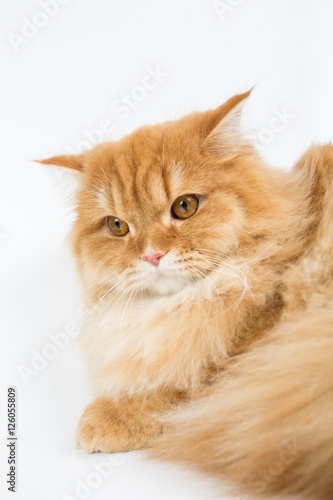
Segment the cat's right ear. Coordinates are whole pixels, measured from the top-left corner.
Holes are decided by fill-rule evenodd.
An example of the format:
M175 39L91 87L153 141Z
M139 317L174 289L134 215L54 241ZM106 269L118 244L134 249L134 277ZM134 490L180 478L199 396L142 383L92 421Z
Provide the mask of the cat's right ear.
M73 154L64 155L56 156L45 159L39 160L34 160L39 163L44 164L59 166L78 171L83 173L84 169L84 164L85 154L79 154L77 155Z

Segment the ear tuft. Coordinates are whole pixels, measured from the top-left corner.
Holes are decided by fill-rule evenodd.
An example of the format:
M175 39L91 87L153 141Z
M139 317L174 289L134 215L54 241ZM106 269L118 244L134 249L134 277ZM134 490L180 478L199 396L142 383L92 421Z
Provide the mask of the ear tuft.
M84 156L83 154L75 155L70 154L68 155L64 155L56 156L45 159L39 160L34 160L37 162L43 164L48 164L67 168L79 171L83 171L83 164Z
M244 143L244 139L241 132L241 118L244 105L247 99L250 95L253 89L253 88L248 91L234 96L216 110L217 114L221 117L217 124L207 137L204 143L204 147L214 153L221 154L232 151L234 152L243 150L245 146L248 150L248 144Z

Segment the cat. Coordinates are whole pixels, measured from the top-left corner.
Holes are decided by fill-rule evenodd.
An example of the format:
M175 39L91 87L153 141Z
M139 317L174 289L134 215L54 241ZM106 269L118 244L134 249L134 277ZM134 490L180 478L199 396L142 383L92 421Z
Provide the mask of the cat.
M238 494L265 496L292 494L296 498L333 499L333 224L333 146L312 146L289 172L269 167L241 131L240 119L250 91L231 98L217 109L193 113L178 120L141 128L118 141L100 144L82 154L51 157L40 162L76 170L80 185L77 195L77 217L71 233L71 243L89 311L79 339L95 399L84 411L77 428L76 441L87 452L117 452L146 448L149 456L182 463L218 478Z

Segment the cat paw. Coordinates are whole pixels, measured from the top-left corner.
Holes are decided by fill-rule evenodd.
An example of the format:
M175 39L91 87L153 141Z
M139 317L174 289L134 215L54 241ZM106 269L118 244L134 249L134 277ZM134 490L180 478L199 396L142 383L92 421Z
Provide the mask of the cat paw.
M148 442L157 432L155 426L151 427L147 422L140 421L138 412L130 411L122 405L120 407L107 398L99 398L86 407L81 417L76 431L75 440L77 448L81 448L88 453L100 452L109 453L113 453L133 450L142 448L147 446Z
M114 452L127 451L128 447L125 443L124 434L126 434L125 429L121 429L113 412L108 401L103 401L102 397L86 407L80 419L76 432L75 439L76 447L81 448L88 453L101 452L110 453Z

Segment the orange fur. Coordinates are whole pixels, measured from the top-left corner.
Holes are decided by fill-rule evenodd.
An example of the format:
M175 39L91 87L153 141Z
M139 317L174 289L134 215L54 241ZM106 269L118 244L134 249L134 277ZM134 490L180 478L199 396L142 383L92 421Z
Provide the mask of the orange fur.
M333 208L333 146L314 147L303 156L291 172L277 171L267 166L241 134L239 120L246 93L232 98L216 110L192 114L177 121L142 128L119 141L102 144L77 157L63 156L42 161L79 170L83 180L77 199L77 217L72 234L73 250L85 290L89 309L80 341L97 399L85 411L78 426L77 441L88 451L120 451L149 446L154 456L185 463L222 479L237 491L260 496L291 493L301 498L328 499L333 497L332 467L333 453L332 311L333 234L331 223ZM180 220L171 217L171 205L177 197L188 194L199 196L199 209L190 219ZM123 237L111 236L104 224L106 216L115 216L129 224L129 233ZM146 252L159 252L165 254L157 268L142 259Z

